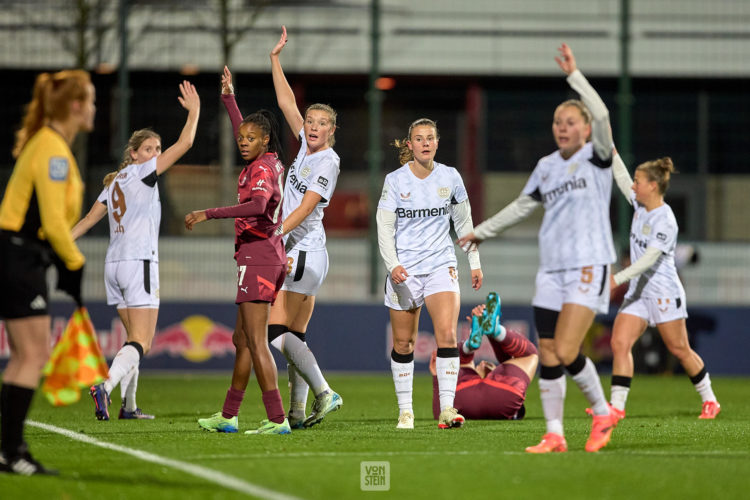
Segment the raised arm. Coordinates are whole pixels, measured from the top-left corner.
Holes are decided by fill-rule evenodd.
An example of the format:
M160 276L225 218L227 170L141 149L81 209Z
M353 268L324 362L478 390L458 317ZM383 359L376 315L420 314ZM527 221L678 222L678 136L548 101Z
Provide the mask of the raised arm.
M633 181L627 169L627 168L619 154L615 150L612 162L612 173L615 181L619 189L628 202L632 205L632 201L631 197Z
M470 248L471 244L478 244L487 239L496 236L505 230L521 221L530 215L541 203L529 195L523 194L501 210L496 214L475 227L473 232L459 237L457 243L466 251Z
M107 214L107 206L98 201L95 201L87 215L80 220L72 229L71 233L74 240L85 234Z
M234 93L234 89L232 83L232 76L227 66L225 66L221 79L222 88L221 89L221 98L231 120L233 129L233 135L237 137L238 130L243 118L237 105Z
M278 104L283 113L286 120L295 137L301 129L304 122L303 118L297 106L294 94L285 77L279 58L280 53L287 42L287 34L285 26L282 26L282 33L279 41L275 46L270 53L272 76Z
M598 94L577 67L573 52L567 44L563 43L558 49L560 56L554 58L562 70L568 75L567 82L580 96L583 102L592 114L592 142L598 157L608 161L612 156L612 142L613 142L608 109Z
M192 147L196 132L200 113L200 99L194 86L189 81L183 81L179 86L182 96L177 98L180 103L188 112L188 116L185 124L177 142L157 157L156 174L161 175L177 161Z

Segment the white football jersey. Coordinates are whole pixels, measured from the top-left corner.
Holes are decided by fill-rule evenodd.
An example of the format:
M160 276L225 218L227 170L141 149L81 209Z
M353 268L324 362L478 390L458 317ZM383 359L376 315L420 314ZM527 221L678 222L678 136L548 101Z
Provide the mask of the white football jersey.
M378 208L396 213L395 236L395 243L398 260L410 275L421 275L431 273L438 269L448 267L456 267L457 263L453 241L449 233L451 212L451 205L460 203L469 198L461 177L455 168L434 162L434 169L426 179L420 179L412 173L408 163L386 176Z
M340 158L332 148L328 148L309 155L307 153L307 144L303 127L299 133L301 144L297 157L288 171L285 183L283 205L283 218L287 217L299 206L307 190L311 190L321 196L321 200L314 209L285 239L292 237L297 242L293 248L308 251L324 249L326 244L326 236L323 224L324 210L328 205L335 189L339 173Z
M661 206L650 211L635 201L635 196L632 192L631 197L635 210L631 226L630 239L630 258L632 263L638 260L645 252L648 247L658 248L662 253L654 265L635 278L630 281L626 298L663 298L682 297L685 293L677 272L674 259L679 229L671 207L665 203Z
M126 260L150 260L158 263L158 238L161 215L161 207L157 183L156 156L144 164L129 164L121 170L110 184L102 191L97 200L107 206L110 231L110 241L106 256L105 263Z
M588 142L566 161L558 151L540 159L522 192L543 204L545 212L539 234L540 256L540 269L550 271L594 265L612 264L616 258L610 222L610 203L612 187L611 158L607 165L595 155L592 144Z

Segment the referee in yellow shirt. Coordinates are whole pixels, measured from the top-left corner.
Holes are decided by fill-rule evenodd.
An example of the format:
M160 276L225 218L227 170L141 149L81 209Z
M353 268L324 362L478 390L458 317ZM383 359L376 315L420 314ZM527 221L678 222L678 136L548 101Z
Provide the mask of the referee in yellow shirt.
M32 100L28 105L21 129L17 133L13 154L17 160L0 205L0 318L4 319L11 350L0 393L0 471L25 475L56 473L33 459L23 438L23 427L43 367L50 355L50 316L47 309L48 297L46 270L54 260L58 269L58 288L69 294L80 304L81 280L85 258L74 243L70 230L80 216L83 194L83 184L70 147L78 132L93 130L95 90L88 73L79 69L52 73L42 73L36 78Z

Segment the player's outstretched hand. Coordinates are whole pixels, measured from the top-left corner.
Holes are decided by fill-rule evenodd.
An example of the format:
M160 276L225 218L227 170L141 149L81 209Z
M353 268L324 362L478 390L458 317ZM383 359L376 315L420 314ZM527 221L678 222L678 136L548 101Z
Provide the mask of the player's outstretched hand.
M555 58L555 60L562 70L568 75L574 72L577 68L576 62L572 50L567 44L563 43L558 49L560 56Z
M483 274L481 269L476 269L472 270L471 269L472 287L474 290L478 290L481 288L483 281Z
M225 95L230 95L234 94L234 90L232 82L232 75L230 71L227 66L224 66L223 73L221 77L221 93Z
M288 40L287 36L287 32L285 26L282 26L282 33L280 39L272 50L270 54L272 56L278 56L281 52L283 48L286 44Z
M204 210L196 210L198 211L193 211L185 216L185 225L186 229L191 230L195 224L202 222L207 220L206 211Z
M456 242L466 253L474 249L483 241L475 236L474 231L457 239Z
M466 319L470 322L472 321L472 317L475 316L481 318L483 315L484 311L486 307L485 304L481 304L474 307L471 312L471 315L466 317Z
M198 111L200 108L200 98L194 86L189 81L183 81L179 86L182 95L177 98L182 107L189 111Z

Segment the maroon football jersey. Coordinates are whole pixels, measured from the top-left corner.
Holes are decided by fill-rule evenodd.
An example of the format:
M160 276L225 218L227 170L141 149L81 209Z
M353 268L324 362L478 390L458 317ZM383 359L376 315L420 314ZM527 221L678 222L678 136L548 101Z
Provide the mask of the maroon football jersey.
M249 202L254 197L263 196L267 201L264 212L260 215L240 218L235 219L235 241L236 247L250 245L247 249L253 254L252 262L246 262L245 265L264 265L286 263L286 255L284 251L282 236L275 233L282 221L283 174L284 167L275 153L267 153L244 168L239 177L238 188L238 204Z
M242 245L246 261L240 264L253 266L287 264L281 235L276 233L282 220L283 174L284 168L275 153L266 153L245 167L239 175L238 184L238 205L231 207L214 208L206 211L208 218L235 217L235 248L236 252Z

